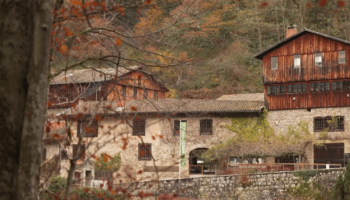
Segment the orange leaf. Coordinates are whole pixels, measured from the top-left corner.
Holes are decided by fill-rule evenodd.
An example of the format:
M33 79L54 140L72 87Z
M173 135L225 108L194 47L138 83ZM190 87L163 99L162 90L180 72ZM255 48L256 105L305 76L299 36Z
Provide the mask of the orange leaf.
M145 151L143 150L140 151L140 156L143 157L145 156Z
M51 102L47 102L48 107L52 107L52 103Z
M79 0L70 0L70 3L73 5L81 5L81 1Z
M98 115L96 115L95 118L96 121L99 122L101 121L101 117Z
M119 47L120 46L122 45L122 41L118 38L116 39L116 43Z
M146 4L150 4L152 0L146 0L145 4L146 2Z
M101 160L98 158L94 155L90 156L94 159L99 162Z
M340 0L338 0L337 3L340 8L344 7L345 3L344 1Z
M139 169L138 174L140 174L144 171L140 170Z
M76 108L76 104L74 103L73 103L70 105L74 108Z
M327 0L319 0L319 4L321 7L325 6L325 5L327 2Z
M45 131L47 133L49 133L51 130L49 126L46 126Z
M58 133L54 133L53 135L52 133L52 138L55 139L59 140L61 138L59 134Z
M67 52L68 48L66 45L61 45L61 49L60 50L61 54L65 54Z
M87 188L82 189L86 192L89 192L89 189Z
M98 2L94 1L90 4L94 7L97 7L98 6Z
M156 139L153 135L152 138L154 141Z
M125 11L123 7L119 7L118 9L122 16L123 15L124 16L125 15Z
M100 193L98 193L98 197L101 198L102 198L103 195Z
M107 166L108 169L112 169L112 167L111 166Z
M137 108L135 106L131 106L130 109L133 111L137 111Z
M163 136L162 135L158 135L159 138L163 139Z

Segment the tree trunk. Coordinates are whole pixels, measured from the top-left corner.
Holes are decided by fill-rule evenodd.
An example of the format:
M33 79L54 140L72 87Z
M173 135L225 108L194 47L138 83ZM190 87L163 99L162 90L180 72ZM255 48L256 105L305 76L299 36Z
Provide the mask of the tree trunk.
M48 80L48 65L49 59L50 37L52 22L52 0L2 0L0 3L0 115L0 132L2 136L0 140L0 199L38 199L39 179L42 146L41 142L44 128L44 120L46 109L47 90Z

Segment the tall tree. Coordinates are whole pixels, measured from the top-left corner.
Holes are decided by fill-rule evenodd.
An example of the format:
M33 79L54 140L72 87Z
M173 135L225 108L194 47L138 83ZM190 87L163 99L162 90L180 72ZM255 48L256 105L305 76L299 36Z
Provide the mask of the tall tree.
M51 25L53 20L52 13L52 0L2 0L0 3L0 111L0 131L2 134L0 141L0 199L38 199L39 177L39 172L41 160L43 125L46 107L47 88L48 80L48 69L50 42Z

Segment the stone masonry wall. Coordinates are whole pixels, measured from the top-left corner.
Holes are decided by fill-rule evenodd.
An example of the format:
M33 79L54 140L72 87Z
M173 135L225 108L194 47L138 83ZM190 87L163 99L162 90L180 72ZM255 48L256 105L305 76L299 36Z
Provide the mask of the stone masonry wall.
M312 108L309 112L305 109L281 110L268 112L267 118L271 125L277 133L282 134L287 133L289 126L296 126L300 122L307 122L309 131L312 133L314 132L314 117L339 116L344 116L344 131L340 132L329 132L327 139L324 143L344 143L344 153L350 153L350 130L349 132L350 124L350 107L338 107L336 108ZM313 147L314 146L310 145L306 152L307 161L303 161L306 162L313 163Z
M274 199L295 199L291 192L300 186L302 182L306 182L310 185L316 185L320 187L322 191L332 190L339 174L344 174L344 169L329 169L327 170L318 170L317 174L311 175L307 173L308 171L304 171L306 178L305 180L295 172L285 172L258 174L244 175L215 176L211 176L185 179L162 180L158 182L142 182L138 183L117 185L117 187L128 188L127 190L131 192L137 198L140 193L149 193L153 194L147 199L154 199L165 194L172 196L185 197L197 199L218 199L222 200L231 199L259 200Z

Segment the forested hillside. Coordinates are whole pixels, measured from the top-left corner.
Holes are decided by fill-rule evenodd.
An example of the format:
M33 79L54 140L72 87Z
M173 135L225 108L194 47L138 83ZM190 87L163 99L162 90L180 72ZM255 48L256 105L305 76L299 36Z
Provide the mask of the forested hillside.
M169 97L198 98L216 98L223 94L263 92L261 62L252 56L279 41L285 39L285 29L290 25L296 24L299 32L306 28L348 40L350 39L350 2L335 0L236 0L166 0L145 9L140 9L124 7L121 16L111 19L117 30L124 32L123 44L128 41L128 36L133 37L132 43L133 48L122 46L112 53L119 54L127 54L128 59L117 61L123 65L142 64L162 79L171 90ZM89 52L95 54L103 51L97 48L92 51L89 47ZM62 63L52 62L56 68L62 68ZM121 1L106 0L106 2L125 2ZM144 51L135 51L140 47ZM94 23L102 23L95 19ZM118 46L123 43L117 41ZM137 37L142 35L146 37Z

